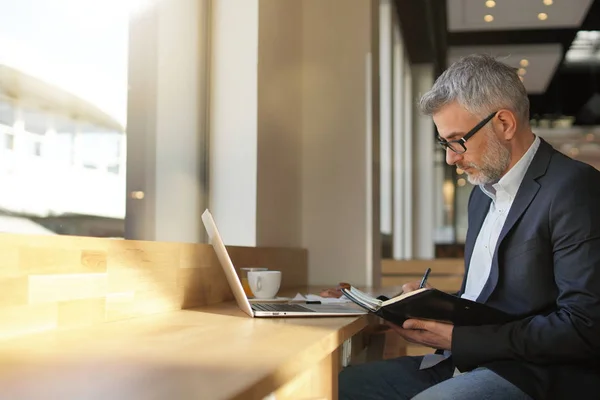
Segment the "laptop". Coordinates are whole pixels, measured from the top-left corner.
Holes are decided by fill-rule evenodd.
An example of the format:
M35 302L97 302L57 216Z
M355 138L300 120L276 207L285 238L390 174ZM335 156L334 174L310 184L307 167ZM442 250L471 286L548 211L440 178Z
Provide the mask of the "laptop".
M230 287L233 293L239 308L251 317L310 317L325 316L329 317L340 316L344 317L362 315L368 313L361 309L335 304L313 304L254 302L250 303L244 292L239 278L230 257L222 240L212 215L207 208L202 215L203 222L209 237L209 241L212 245L223 269Z

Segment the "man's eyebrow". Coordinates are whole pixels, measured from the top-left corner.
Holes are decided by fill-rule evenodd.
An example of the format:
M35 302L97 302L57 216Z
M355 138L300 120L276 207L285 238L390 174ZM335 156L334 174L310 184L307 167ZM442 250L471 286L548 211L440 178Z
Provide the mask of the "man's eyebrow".
M443 140L451 140L455 138L464 136L464 133L462 132L453 132L451 133L445 137L439 135L439 138Z

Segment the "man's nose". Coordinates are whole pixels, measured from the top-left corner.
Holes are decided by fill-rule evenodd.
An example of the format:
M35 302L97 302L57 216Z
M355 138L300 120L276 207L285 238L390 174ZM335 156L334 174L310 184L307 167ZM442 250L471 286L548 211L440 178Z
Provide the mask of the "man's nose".
M448 148L447 150L446 148L446 162L447 164L452 166L456 164L462 157L462 156L456 153Z

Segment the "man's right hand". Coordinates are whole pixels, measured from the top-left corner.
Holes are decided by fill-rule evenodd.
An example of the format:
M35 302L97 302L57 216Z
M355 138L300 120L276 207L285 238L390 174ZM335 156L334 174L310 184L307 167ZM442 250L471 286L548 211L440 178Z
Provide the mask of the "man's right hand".
M336 288L332 288L324 289L320 292L320 296L326 298L340 298L343 294L340 289L344 288L349 289L351 285L349 283L341 282L340 282Z

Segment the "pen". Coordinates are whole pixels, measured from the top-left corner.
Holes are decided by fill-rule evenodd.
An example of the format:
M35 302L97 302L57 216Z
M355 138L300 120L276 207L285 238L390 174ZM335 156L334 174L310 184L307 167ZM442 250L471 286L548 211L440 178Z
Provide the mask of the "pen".
M419 286L419 288L424 288L429 274L431 272L431 268L427 268L427 270L426 270Z

